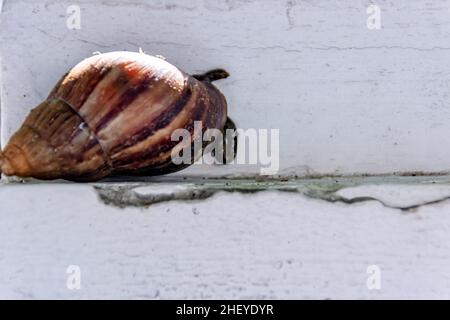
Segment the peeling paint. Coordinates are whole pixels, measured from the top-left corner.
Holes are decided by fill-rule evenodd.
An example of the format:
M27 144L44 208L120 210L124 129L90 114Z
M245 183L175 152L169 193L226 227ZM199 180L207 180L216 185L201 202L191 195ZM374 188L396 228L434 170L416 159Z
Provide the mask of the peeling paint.
M182 182L164 183L130 184L114 184L98 185L94 187L102 201L106 204L123 208L128 206L143 207L149 206L156 203L177 200L197 200L206 199L218 192L231 192L252 193L272 190L290 192L298 192L298 186L294 184L278 182L260 182L248 180L216 180L218 181L198 182L190 183ZM165 192L158 192L161 188L165 189ZM147 188L146 192L142 192L142 188ZM180 184L184 187L180 188Z
M105 204L122 208L129 207L147 207L153 204L170 201L180 200L185 201L206 199L219 192L229 192L252 193L267 191L273 191L297 193L310 198L335 203L353 204L368 201L379 201L383 206L404 211L411 211L425 205L435 204L450 199L450 176L423 176L413 177L385 176L383 177L356 177L309 179L273 180L260 181L249 179L217 179L179 180L175 179L162 181L126 183L114 182L95 184L94 187L101 201ZM360 186L372 186L370 185L380 186L381 191L385 185L386 193L391 192L397 188L401 189L406 187L419 189L425 186L434 186L438 185L445 189L447 193L432 192L425 198L412 198L405 202L389 202L379 196L374 196L373 191L367 190L365 194L352 197L339 192L348 188Z

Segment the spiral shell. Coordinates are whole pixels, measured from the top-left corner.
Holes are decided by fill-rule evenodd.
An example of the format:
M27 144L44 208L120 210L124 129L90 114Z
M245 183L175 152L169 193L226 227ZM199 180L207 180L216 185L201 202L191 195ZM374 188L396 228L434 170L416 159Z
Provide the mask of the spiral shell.
M113 52L93 56L82 61L67 73L54 88L47 99L31 112L20 129L15 133L6 147L0 155L0 169L4 174L43 179L64 179L78 181L94 181L113 174L165 174L182 168L171 163L171 151L180 142L171 140L171 134L175 129L184 128L194 134L194 121L201 121L203 129L214 128L222 130L227 119L227 105L224 96L212 85L207 77L194 77L189 75L162 59L140 53L124 52Z

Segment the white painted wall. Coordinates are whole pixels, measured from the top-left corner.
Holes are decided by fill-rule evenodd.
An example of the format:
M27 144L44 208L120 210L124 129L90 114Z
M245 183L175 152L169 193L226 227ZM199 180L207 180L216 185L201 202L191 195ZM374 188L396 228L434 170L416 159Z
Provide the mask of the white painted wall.
M366 25L368 1L244 0L190 1L172 0L98 1L6 0L3 4L0 29L0 45L2 80L2 144L6 142L31 108L44 98L60 76L72 66L95 51L136 50L141 46L147 53L164 55L171 62L192 73L215 67L225 67L233 76L218 84L228 98L231 114L241 128L280 128L281 165L284 172L303 174L313 171L319 173L383 173L420 170L434 172L448 169L450 128L447 123L450 113L448 106L450 75L448 64L450 3L446 1L375 1L381 9L381 30L369 30ZM66 26L66 9L71 3L81 6L81 30L69 30ZM209 175L237 172L235 167L208 168ZM204 169L193 168L181 174L206 173ZM240 172L253 172L256 168L243 168Z
M281 164L285 173L374 173L418 170L435 171L448 170L449 138L447 98L449 87L447 60L450 49L450 3L446 1L375 1L382 9L382 30L367 30L366 25L368 1L244 0L213 1L113 0L108 1L0 0L1 116L1 141L5 143L32 107L41 101L64 72L94 51L136 50L141 47L150 54L160 54L191 73L224 66L233 76L218 84L229 100L231 114L239 126L245 128L279 128L281 132ZM339 298L449 298L450 287L449 266L450 209L448 180L437 187L433 177L409 186L380 184L344 189L339 192L340 197L357 198L373 197L383 202L371 201L351 204L331 203L294 193L218 194L207 200L191 202L181 201L157 204L147 208L118 209L101 203L91 185L69 184L48 184L0 185L0 298ZM255 172L255 168L214 167L207 170L192 168L179 174L213 175ZM82 30L66 29L66 9L71 4L79 4L82 9ZM68 291L66 267L79 264L82 272L82 291ZM368 291L366 268L374 263L381 269L381 291ZM409 213L388 207L428 204ZM158 181L151 185L161 193L165 190Z
M91 186L68 184L64 185L0 185L1 218L0 229L0 298L30 299L49 298L77 299L81 298L170 299L402 299L450 299L450 236L449 201L424 207L409 213L387 208L374 201L352 204L332 203L307 198L300 194L267 192L254 195L232 194L218 194L204 201L160 203L145 209L129 208L123 210L107 206L99 201ZM81 268L81 290L69 290L66 285L68 277L66 270L70 264ZM380 271L380 290L369 290L367 268L376 264ZM401 189L401 202L412 196L409 203L415 203L415 195L423 187ZM375 194L373 189L348 190L343 193L367 196ZM383 197L398 197L398 191L388 187ZM432 199L444 189L437 188L427 198Z

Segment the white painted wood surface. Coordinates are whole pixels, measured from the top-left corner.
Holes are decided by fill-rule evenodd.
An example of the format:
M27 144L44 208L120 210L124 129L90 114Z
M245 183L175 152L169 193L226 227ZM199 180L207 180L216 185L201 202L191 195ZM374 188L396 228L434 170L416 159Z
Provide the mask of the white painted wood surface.
M376 1L381 10L381 30L369 30L366 25L368 1L310 1L196 0L187 2L179 0L93 1L7 0L3 2L0 32L2 75L2 143L6 142L31 108L44 98L60 76L72 66L95 51L128 50L137 51L140 46L148 53L164 55L171 62L190 72L199 72L215 67L223 67L230 71L232 77L217 84L229 99L230 113L241 128L277 128L281 130L280 160L283 171L294 174L319 173L386 173L402 171L425 171L434 172L448 169L450 130L448 125L449 71L448 62L450 21L449 1ZM81 7L81 30L69 30L66 26L68 5L77 4ZM182 173L221 174L238 169L232 167L216 167L205 169L195 168ZM245 173L256 168L244 168Z
M450 202L426 206L409 213L387 208L374 201L353 204L333 203L306 198L300 194L267 192L253 195L231 194L218 194L205 201L160 203L145 209L120 209L107 206L99 201L91 185L40 185L0 185L0 298L147 298L154 299L192 298L227 299L256 298L322 299L355 298L369 299L388 298L450 298L450 232ZM81 290L69 290L66 286L68 265L78 265L81 271ZM369 276L366 272L368 265L378 265L382 281L380 290L368 290L366 283ZM402 193L402 202L415 191L408 187ZM348 193L368 195L372 192L363 189ZM397 191L387 188L386 197ZM431 197L444 194L438 190Z
M366 26L368 1L244 0L212 1L150 0L72 1L2 0L0 19L1 107L1 137L3 145L21 123L28 111L45 97L59 77L74 64L95 51L136 50L141 47L149 54L161 54L188 72L200 72L217 66L227 68L233 77L218 84L229 100L231 114L241 128L280 128L281 167L287 174L332 173L341 174L448 170L449 153L448 68L450 3L446 1L376 1L381 8L382 30L369 30ZM145 209L110 207L99 201L91 185L64 184L15 185L0 185L0 298L213 298L450 298L450 225L448 201L428 205L408 213L385 207L375 201L347 204L315 200L296 194L269 192L253 195L219 194L205 201L161 203ZM353 197L374 196L388 204L433 201L449 195L449 188L370 186L343 190L342 195ZM66 269L70 264L81 267L82 290L68 290ZM77 3L81 8L81 30L66 29L67 7ZM179 174L217 175L237 172L235 167L192 168ZM378 265L381 271L381 290L367 290L368 265ZM254 168L240 168L238 174L253 172Z

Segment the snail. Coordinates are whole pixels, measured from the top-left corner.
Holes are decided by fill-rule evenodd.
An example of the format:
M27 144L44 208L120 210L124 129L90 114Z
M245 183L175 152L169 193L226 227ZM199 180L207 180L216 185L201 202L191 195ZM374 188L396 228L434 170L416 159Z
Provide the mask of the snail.
M200 121L205 129L236 129L233 121L227 117L227 103L225 97L211 82L230 76L223 69L216 69L201 75L189 75L163 59L140 53L121 51L95 55L80 62L60 79L45 101L32 110L20 128L12 137L0 155L0 172L8 176L29 177L45 180L61 179L83 182L97 181L111 175L160 175L182 170L187 164L175 165L171 160L171 153L180 142L171 140L172 131L181 127L193 133L194 121Z

